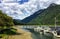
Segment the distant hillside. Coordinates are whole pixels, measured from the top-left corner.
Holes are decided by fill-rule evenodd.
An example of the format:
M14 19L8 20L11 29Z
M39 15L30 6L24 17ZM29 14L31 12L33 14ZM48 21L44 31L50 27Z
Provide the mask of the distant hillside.
M51 6L48 8L41 14L34 19L28 23L26 23L30 25L31 23L31 25L36 24L41 25L39 24L44 25L53 25L55 21L55 17L56 17L58 21L57 24L60 25L60 5L55 5L57 6Z
M43 11L42 9L36 12L30 16L22 20L18 19L14 19L14 24L17 25L24 25L31 21L31 20L35 18L44 11L46 10L44 9Z
M4 15L0 9L0 26L12 26L13 24L13 19L5 14Z
M30 17L33 19L29 21L31 22L25 23L21 23L21 21L17 20L19 21L16 21L18 25L19 22L19 24L30 25L54 25L55 21L55 17L56 17L58 21L57 24L60 25L60 5L53 5L55 6L51 6L45 10L35 18ZM40 11L36 12L39 13L39 12ZM27 20L28 20L28 19L27 18ZM15 22L15 21L14 20L14 22Z

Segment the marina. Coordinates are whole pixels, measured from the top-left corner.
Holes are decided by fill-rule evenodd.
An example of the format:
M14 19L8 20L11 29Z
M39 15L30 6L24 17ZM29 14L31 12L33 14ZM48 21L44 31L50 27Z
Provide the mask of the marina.
M30 26L19 26L17 27L28 31L32 33L32 37L35 37L35 39L56 39L60 39L60 31L59 33L60 29L59 31L60 28L60 27L58 27L57 25L56 30L55 32L55 27L51 27L41 26L43 27L39 26L32 26L34 27ZM32 28L31 29L31 27L32 27ZM37 37L38 37L39 38L37 38Z

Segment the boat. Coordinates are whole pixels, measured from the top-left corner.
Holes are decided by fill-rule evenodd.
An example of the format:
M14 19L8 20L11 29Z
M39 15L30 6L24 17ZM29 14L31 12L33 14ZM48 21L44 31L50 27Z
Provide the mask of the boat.
M57 29L56 20L56 16L55 19L55 25L54 30L51 30L51 28L45 28L44 31L44 35L49 36L51 34L53 34L55 37L60 38L60 29ZM50 33L50 34L49 35L49 33Z
M57 21L55 16L55 32L54 30L53 32L54 36L60 38L60 30L58 30L56 29L57 27L56 23Z
M55 16L55 25L54 30L47 31L46 30L45 35L47 35L47 32L52 33L55 37L60 38L60 29L57 29L56 21L57 23L56 18Z

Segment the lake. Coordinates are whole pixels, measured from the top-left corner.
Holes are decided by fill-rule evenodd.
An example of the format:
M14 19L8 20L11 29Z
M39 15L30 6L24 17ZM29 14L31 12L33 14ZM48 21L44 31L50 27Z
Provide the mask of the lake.
M26 29L24 30L29 30L27 31L32 33L32 38L35 39L60 39L60 38L55 37L51 34L48 34L48 36L46 35L44 35L34 31L33 29Z

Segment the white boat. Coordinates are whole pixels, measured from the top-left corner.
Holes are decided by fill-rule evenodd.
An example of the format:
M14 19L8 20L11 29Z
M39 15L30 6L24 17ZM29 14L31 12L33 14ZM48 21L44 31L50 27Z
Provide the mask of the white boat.
M56 37L60 38L60 34L59 36L57 31L52 31L53 35Z
M44 35L49 36L49 33L53 34L55 37L60 38L60 30L56 30L56 26L57 28L56 23L56 17L55 20L55 28L52 32L51 29L47 27L48 28L44 28Z
M57 25L56 24L57 21L55 16L55 31L53 31L53 33L55 37L59 37L60 39L60 32L57 31L59 30L56 30Z
M56 17L55 19L55 30L53 31L49 31L47 32L51 32L55 37L60 38L60 30L57 30L56 27L57 27L56 24Z

